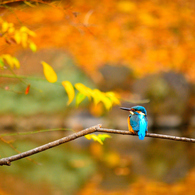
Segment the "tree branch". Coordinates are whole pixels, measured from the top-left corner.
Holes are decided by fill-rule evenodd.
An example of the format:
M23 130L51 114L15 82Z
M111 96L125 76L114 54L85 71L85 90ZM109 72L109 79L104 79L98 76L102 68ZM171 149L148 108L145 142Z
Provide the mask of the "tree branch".
M134 134L131 132L123 130L119 130L111 129L101 128L101 124L94 126L91 127L70 135L57 140L46 144L35 148L25 152L5 158L0 159L0 166L5 165L6 165L10 166L12 161L15 161L20 159L25 158L32 155L46 150L57 146L62 144L73 140L88 134L96 132L112 133L115 134L130 135L137 136L137 134ZM195 139L193 138L180 137L176 136L167 135L150 133L146 133L146 137L150 137L155 138L165 139L177 141L181 141L195 143Z
M170 140L179 141L190 142L195 143L195 139L193 138L180 137L176 136L166 135L162 134L146 133L146 137L158 138L162 139L166 139ZM128 131L122 130L109 129L103 128L99 127L101 128L97 128L97 132L111 133L116 134L130 135L137 136L137 134L133 134L133 133Z
M28 151L5 158L0 159L0 166L5 165L6 165L10 166L12 161L15 161L32 155L46 150L57 146L62 144L73 140L83 136L94 132L98 130L96 129L101 127L100 123L99 125L93 126L84 130L80 131L76 133L74 133L68 136L46 144L35 148Z

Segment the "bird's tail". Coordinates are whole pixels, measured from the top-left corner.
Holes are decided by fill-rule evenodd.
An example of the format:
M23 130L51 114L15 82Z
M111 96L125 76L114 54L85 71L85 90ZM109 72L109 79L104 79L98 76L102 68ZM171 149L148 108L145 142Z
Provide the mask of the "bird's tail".
M145 135L147 130L147 120L144 118L143 117L145 116L141 115L140 126L140 130L138 132L138 136L140 140L144 140Z
M140 140L144 140L145 135L145 131L139 131L138 134L138 136Z

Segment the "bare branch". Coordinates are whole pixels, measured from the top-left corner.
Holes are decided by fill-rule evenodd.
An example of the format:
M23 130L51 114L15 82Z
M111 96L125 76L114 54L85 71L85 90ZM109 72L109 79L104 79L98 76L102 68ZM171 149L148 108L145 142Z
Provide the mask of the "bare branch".
M170 140L179 141L190 142L195 143L195 139L193 138L180 137L176 136L166 135L162 134L146 133L146 137L158 138L162 139L166 139ZM133 133L128 131L122 130L109 129L103 128L99 128L98 127L97 132L112 133L116 134L131 135L137 136L137 134L133 134Z
M35 148L25 152L19 153L21 154L14 155L10 157L0 159L0 165L6 165L10 166L12 161L15 161L32 155L46 150L57 146L83 136L94 132L97 131L98 126L99 128L101 127L100 123L99 125L93 126L84 130L80 131L76 133L74 133L68 136L46 144Z
M22 153L5 158L0 159L0 166L5 165L6 165L10 166L12 161L15 161L32 155L46 150L57 146L62 144L73 140L88 134L95 132L100 132L109 133L126 135L130 135L137 136L137 134L134 134L131 132L123 130L119 130L102 128L101 127L100 123L99 125L93 126L84 130L72 134L68 136L46 144L33 149ZM146 136L147 137L157 138L164 139L172 140L177 141L181 141L195 143L195 139L193 138L180 137L168 135L158 134L151 133L147 133Z

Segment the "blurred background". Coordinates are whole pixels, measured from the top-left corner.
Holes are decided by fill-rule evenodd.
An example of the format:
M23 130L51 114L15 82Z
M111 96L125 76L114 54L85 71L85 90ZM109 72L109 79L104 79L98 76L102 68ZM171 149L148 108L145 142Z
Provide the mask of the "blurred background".
M122 106L130 107L138 104L147 108L150 132L195 138L195 2L188 0L176 0L168 1L152 0L148 1L126 0L118 0L88 1L82 0L62 1L42 1L36 0L28 1L20 0L18 1L0 1L0 16L3 20L14 24L15 28L25 26L37 34L33 39L37 47L36 52L4 39L2 32L0 39L0 55L5 54L13 55L20 61L21 67L17 70L13 70L16 75L32 76L44 78L41 61L45 61L53 67L58 76L58 81L69 80L74 84L80 82L91 88L97 88L103 91L113 91L120 95ZM148 138L143 141L134 136L112 135L112 139L106 139L103 146L98 143L82 138L38 154L26 159L13 162L11 167L0 167L0 194L46 194L50 195L73 194L104 194L108 195L129 194L195 194L195 144ZM8 70L0 70L0 158L16 154L18 150L22 152L70 134L73 131L61 131L43 132L35 134L2 137L2 134L61 128L78 131L100 123L106 128L126 130L128 113L120 110L118 106L113 107L110 111L106 111L102 104L94 105L86 100L76 107L74 102L67 106L68 98L63 87L39 80L25 80L31 87L29 93L25 96L26 83L16 78L8 78L1 76L7 74L14 74Z

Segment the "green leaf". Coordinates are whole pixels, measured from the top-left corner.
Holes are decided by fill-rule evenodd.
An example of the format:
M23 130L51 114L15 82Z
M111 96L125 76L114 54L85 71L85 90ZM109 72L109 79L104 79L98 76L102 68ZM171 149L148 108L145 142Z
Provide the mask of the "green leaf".
M107 138L111 138L111 136L107 134L98 134L99 139L100 138L102 142Z
M86 97L87 96L83 94L79 92L78 94L77 92L76 101L76 106L78 106Z
M0 57L0 68L3 69L4 69L5 64L4 63L2 59Z
M103 141L107 138L111 138L111 136L107 134L97 134L99 135L93 134L88 134L84 136L86 137L85 138L89 140L93 139L93 140L98 142L102 145L103 145Z

